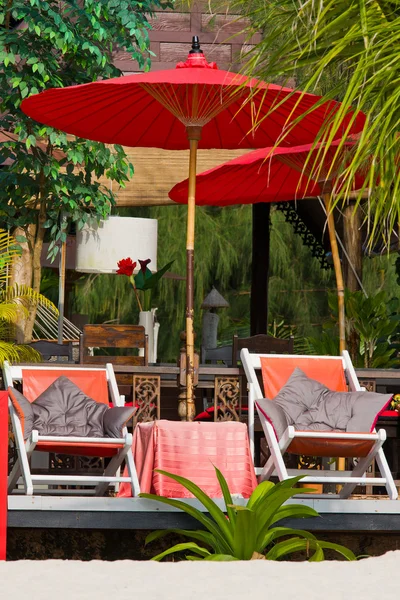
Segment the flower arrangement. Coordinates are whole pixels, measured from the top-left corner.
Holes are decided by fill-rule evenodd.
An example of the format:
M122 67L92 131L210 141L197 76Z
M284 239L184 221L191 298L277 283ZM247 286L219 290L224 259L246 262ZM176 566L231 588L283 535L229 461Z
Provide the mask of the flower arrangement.
M392 399L390 405L390 409L396 411L400 412L400 394L395 394Z
M140 265L140 269L136 276L133 275L137 264L130 258L120 260L117 264L118 268L116 273L120 275L124 275L128 277L131 283L135 293L140 311L149 311L151 307L152 292L158 282L170 267L174 261L170 262L161 269L154 273L151 272L147 265L152 261L149 259L143 260L139 260Z

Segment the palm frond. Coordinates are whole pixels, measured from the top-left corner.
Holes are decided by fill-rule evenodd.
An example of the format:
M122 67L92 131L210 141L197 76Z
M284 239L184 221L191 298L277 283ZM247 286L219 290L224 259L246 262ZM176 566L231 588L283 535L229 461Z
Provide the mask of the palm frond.
M16 323L20 319L29 316L29 311L24 305L15 303L7 302L0 302L0 319L8 322L9 323Z
M58 310L53 303L40 293L34 291L31 287L24 285L14 284L14 286L9 286L0 291L0 304L3 303L13 304L17 303L21 306L28 308L38 305L44 306L50 310L56 315L58 314Z
M273 0L267 3L256 0L231 0L230 5L231 13L247 15L249 21L245 31L248 38L256 32L263 31L262 41L250 48L245 57L245 72L271 82L286 83L289 78L302 90L324 95L324 100L333 99L342 101L341 109L325 124L319 135L320 139L329 142L336 138L347 137L341 126L342 118L352 110L366 112L367 123L349 160L341 164L341 186L335 184L336 204L345 200L353 190L353 183L357 172L362 175L363 183L355 198L358 206L367 195L369 236L369 245L382 236L387 243L393 229L397 230L400 219L400 204L398 200L400 189L399 151L400 103L400 68L398 58L398 45L400 37L400 11L397 3L383 3L377 0L360 0L356 2L329 0L325 2L310 0ZM318 178L325 153L322 147L313 166L313 177ZM339 163L343 147L338 146L336 157Z
M20 247L16 245L13 237L5 230L0 228L0 286L2 286L6 283L10 276L10 270L14 257L20 254Z
M0 339L0 367L6 360L11 363L28 362L41 362L42 360L40 353L28 346L23 345L19 345L12 342L8 342Z

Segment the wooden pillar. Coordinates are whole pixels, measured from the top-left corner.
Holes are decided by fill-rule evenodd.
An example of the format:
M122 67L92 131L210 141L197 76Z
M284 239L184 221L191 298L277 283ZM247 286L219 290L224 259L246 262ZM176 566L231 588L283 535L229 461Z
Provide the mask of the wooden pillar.
M268 289L269 267L270 233L270 203L258 203L253 205L252 210L252 275L251 290L250 313L250 332L251 336L259 334L266 334L268 321Z
M349 259L345 256L343 258L343 266L345 286L350 291L357 291L361 289L353 270L350 266L349 260L355 270L360 281L362 281L362 248L361 225L361 212L359 208L354 212L354 203L350 202L343 209L343 229L344 233L343 240L345 249Z

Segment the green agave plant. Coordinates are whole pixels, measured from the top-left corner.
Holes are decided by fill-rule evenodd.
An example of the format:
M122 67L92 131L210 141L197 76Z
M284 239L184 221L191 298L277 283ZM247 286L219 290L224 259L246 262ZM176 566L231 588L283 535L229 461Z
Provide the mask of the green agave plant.
M334 550L348 560L356 560L355 553L340 545L319 540L310 532L274 525L285 518L303 518L320 516L315 510L307 506L299 504L282 505L292 497L300 493L308 493L294 487L302 477L295 477L277 484L267 481L260 483L256 488L249 499L246 507L235 505L225 479L220 471L215 469L226 507L226 513L200 488L190 480L161 470L156 471L170 478L181 484L199 500L208 512L210 516L183 501L145 493L140 494L141 497L157 501L182 510L197 520L203 529L195 531L176 529L154 531L147 536L146 544L163 537L170 533L176 533L195 541L179 543L152 558L158 562L170 554L187 551L186 560L224 561L264 559L269 560L278 560L297 552L305 551L309 561L323 561L325 549Z

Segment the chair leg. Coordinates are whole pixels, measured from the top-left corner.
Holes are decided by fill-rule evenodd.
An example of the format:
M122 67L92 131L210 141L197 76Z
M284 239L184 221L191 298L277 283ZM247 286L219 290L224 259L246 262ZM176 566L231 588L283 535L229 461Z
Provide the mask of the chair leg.
M103 474L104 477L116 475L117 471L124 459L129 449L130 448L126 446L112 458L105 470ZM107 482L99 482L95 489L95 496L103 496L110 484Z
M265 431L269 448L271 453L271 456L264 468L267 474L273 465L278 475L280 482L289 478L286 466L283 459L283 453L279 447L278 443L269 436L268 431ZM259 478L261 482L264 478ZM274 469L272 468L271 475ZM272 466L270 463L271 460Z
M14 429L17 447L18 458L14 466L8 479L8 493L11 493L17 483L19 476L22 474L25 492L26 495L33 495L33 484L31 476L29 461L37 442L37 432L33 431L29 440L25 443L23 439L22 430L18 422L18 424Z
M19 478L21 474L21 466L19 457L18 456L9 476L8 477L8 494L11 494L16 485Z
M37 442L37 431L33 431L30 439L26 442L25 446L26 452L22 452L20 455L21 464L22 468L22 474L24 482L25 492L26 495L33 495L33 482L31 477L31 473L29 461L32 454L36 446Z
M394 482L393 477L391 472L385 455L381 448L376 455L376 461L378 465L381 474L386 480L386 487L388 495L391 500L396 500L398 497L398 492Z
M260 482L266 480L267 480L271 477L275 467L274 461L272 455L271 455L264 466L260 475Z
M133 458L132 449L130 448L127 454L126 459L126 464L131 481L132 496L135 497L140 493L140 486L139 482L136 468L135 463Z
M381 448L385 439L380 439L375 442L368 455L361 459L355 468L353 469L352 474L353 477L359 477L364 475L377 454L377 452L383 452ZM348 483L344 485L339 494L339 497L344 499L349 497L357 485L357 483Z

